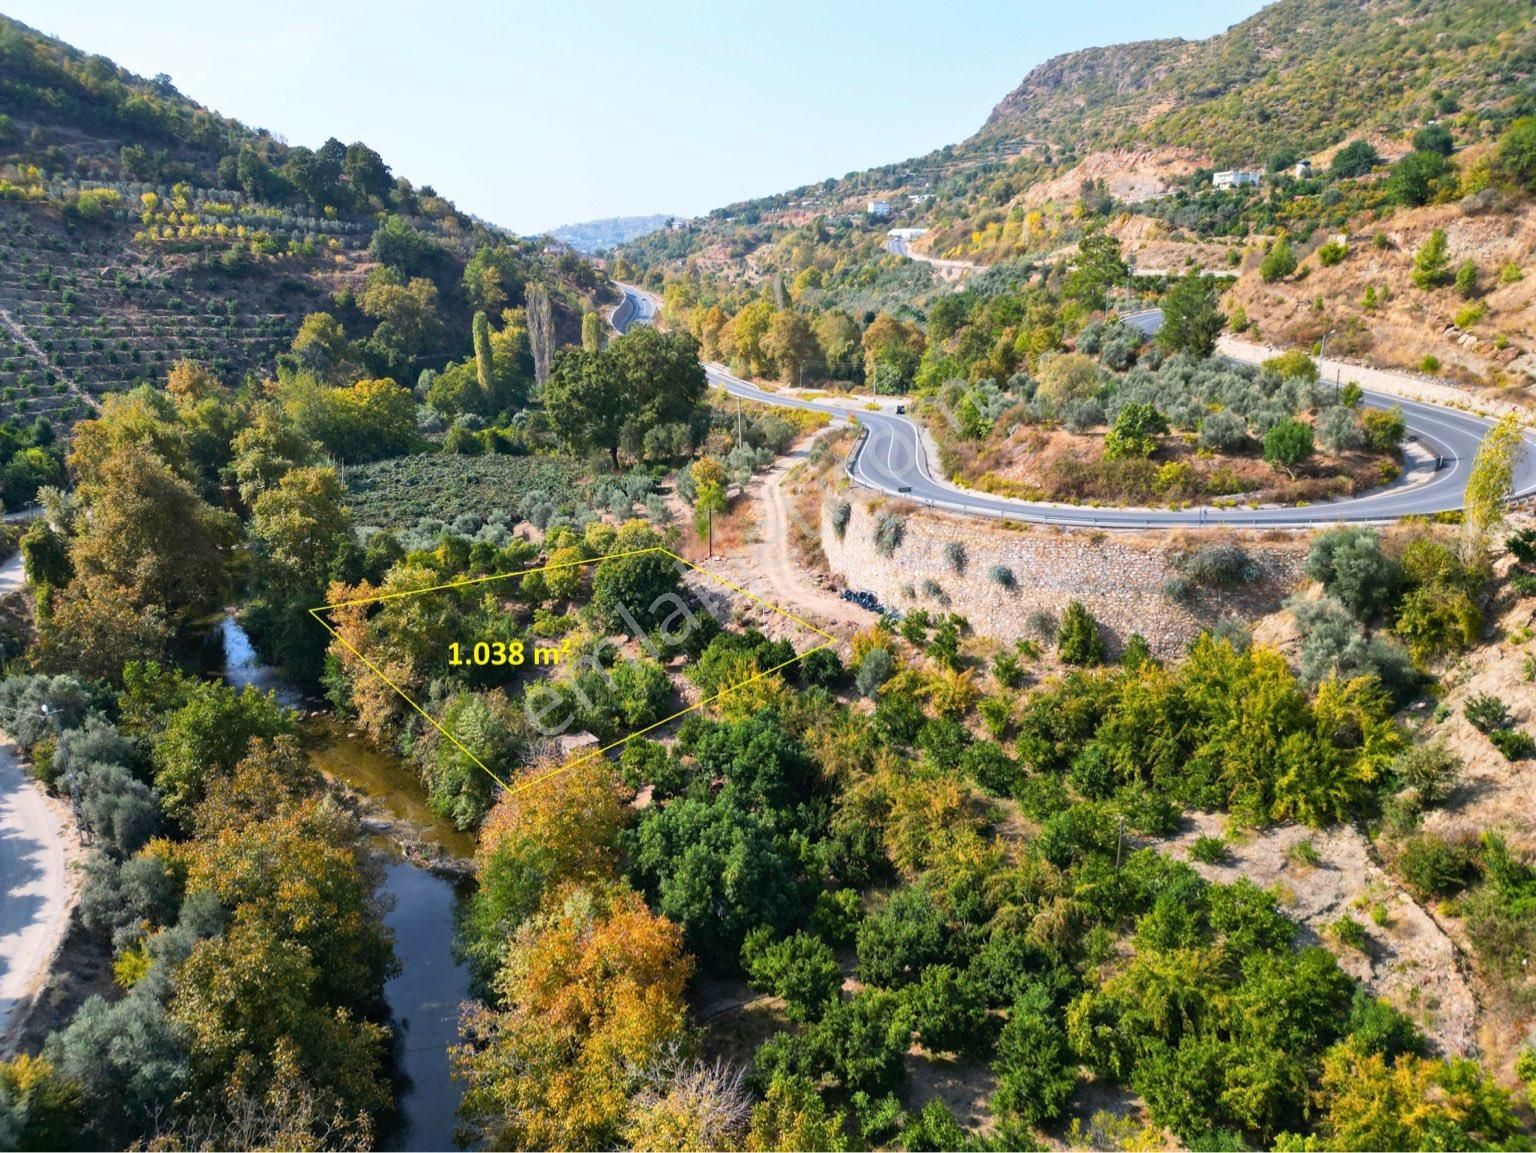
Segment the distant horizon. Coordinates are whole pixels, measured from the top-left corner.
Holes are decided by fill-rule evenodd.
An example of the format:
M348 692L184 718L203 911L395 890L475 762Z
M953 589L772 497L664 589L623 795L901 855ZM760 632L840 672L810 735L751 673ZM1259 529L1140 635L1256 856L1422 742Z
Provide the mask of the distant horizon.
M1033 67L1056 55L1101 44L1170 37L1207 38L1260 10L1259 0L1195 0L1155 12L1130 0L1096 0L1064 12L1045 5L968 0L934 22L931 8L911 0L823 7L808 0L786 0L767 21L748 11L683 0L661 15L605 0L577 9L458 0L427 15L400 3L318 10L297 0L276 0L257 16L173 1L140 11L97 0L81 0L61 12L52 0L7 0L6 15L148 78L164 72L190 100L292 143L316 146L328 137L364 141L381 153L395 174L435 189L469 214L526 236L605 219L657 215L694 219L720 207L919 156L970 137Z

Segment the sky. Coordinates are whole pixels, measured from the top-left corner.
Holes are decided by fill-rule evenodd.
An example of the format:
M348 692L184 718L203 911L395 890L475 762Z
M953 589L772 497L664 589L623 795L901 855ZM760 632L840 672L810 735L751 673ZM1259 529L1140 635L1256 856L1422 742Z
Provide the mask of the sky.
M110 0L0 0L4 14L147 76L168 73L180 91L202 104L300 145L361 139L380 152L396 174L433 187L466 211L524 234L603 217L660 213L694 216L719 206L918 155L968 137L1032 66L1064 51L1151 37L1209 37L1260 9L1260 0L770 0L685 0L647 5L591 0L328 3L264 0L260 5L171 0L139 5Z

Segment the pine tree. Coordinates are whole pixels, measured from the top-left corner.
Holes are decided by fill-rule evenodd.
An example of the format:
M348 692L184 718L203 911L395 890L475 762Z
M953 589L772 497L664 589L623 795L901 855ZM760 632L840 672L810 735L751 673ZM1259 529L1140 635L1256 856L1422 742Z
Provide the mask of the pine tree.
M1429 290L1440 286L1447 282L1450 263L1446 234L1443 229L1435 229L1416 254L1411 275L1413 284L1422 289Z

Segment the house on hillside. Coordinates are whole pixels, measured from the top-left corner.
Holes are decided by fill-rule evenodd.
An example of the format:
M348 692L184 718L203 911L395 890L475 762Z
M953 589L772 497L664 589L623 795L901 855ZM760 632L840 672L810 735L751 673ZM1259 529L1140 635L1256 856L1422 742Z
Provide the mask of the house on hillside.
M1313 174L1311 160L1303 159L1296 164L1294 168L1294 176L1298 179L1310 179Z
M1256 186L1260 184L1262 175L1259 170L1239 170L1217 171L1212 178L1212 186L1217 189L1231 189L1247 186Z
M867 211L868 215L880 218L888 218L891 214L891 205L887 200L879 199L868 201Z

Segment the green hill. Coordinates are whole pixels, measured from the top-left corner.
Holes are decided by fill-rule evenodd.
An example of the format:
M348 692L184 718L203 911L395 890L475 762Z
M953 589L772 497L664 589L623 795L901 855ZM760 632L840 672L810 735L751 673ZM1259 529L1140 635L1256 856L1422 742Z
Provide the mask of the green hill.
M368 373L412 385L420 372L469 353L471 313L520 308L528 285L537 281L549 291L557 338L578 340L580 311L594 307L604 287L587 261L564 251L546 252L543 240L516 238L463 214L433 188L398 177L368 145L329 140L316 149L285 144L271 134L213 113L178 92L165 77L147 80L0 16L0 419L42 416L64 425L85 414L102 394L161 379L181 357L204 362L232 384L245 374L270 375L307 315L325 310L339 321L353 357Z

